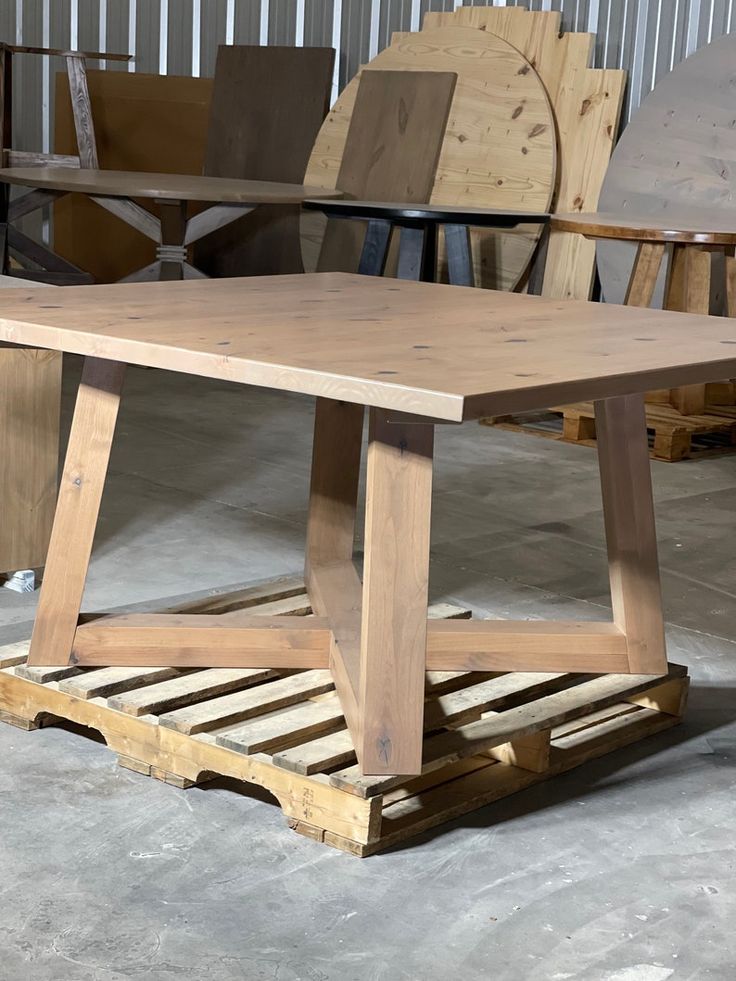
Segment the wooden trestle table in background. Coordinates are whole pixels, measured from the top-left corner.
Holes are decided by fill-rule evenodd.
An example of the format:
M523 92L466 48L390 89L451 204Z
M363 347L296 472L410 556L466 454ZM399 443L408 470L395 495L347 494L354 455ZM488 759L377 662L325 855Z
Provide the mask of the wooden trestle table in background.
M201 176L55 167L0 168L0 190L3 184L29 187L35 190L9 203L0 192L0 274L8 270L7 245L3 231L8 221L16 220L70 193L82 193L156 243L156 258L154 262L124 278L123 282L208 278L189 259L190 247L204 237L246 215L261 205L289 207L314 196L341 198L342 192L335 190L325 192L318 188L286 183ZM191 217L186 216L188 202L207 203L211 206ZM135 199L147 199L156 203L160 213L158 217L139 204ZM44 259L55 256L44 248ZM63 267L69 264L57 257Z
M342 274L316 275L67 288L61 293L22 289L5 292L0 319L0 340L80 354L86 358L63 472L53 533L29 656L31 665L330 668L362 770L367 774L417 774L421 769L425 670L608 672L661 676L667 669L643 394L646 390L736 376L736 326L729 319ZM137 614L80 619L80 606L127 363L162 368L317 397L306 554L306 583L315 617L257 617L241 611L216 615ZM434 426L582 400L596 400L599 457L613 609L611 622L427 620L427 601ZM351 561L365 408L369 415L363 583Z

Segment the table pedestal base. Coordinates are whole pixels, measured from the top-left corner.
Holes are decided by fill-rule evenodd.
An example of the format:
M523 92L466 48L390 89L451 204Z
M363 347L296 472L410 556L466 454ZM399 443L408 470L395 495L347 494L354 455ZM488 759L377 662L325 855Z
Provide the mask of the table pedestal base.
M266 620L240 609L215 615L186 612L105 617L80 622L81 601L120 399L125 366L88 357L83 372L59 494L57 511L29 657L29 665L76 665L330 669L362 770L367 775L421 773L425 671L634 673L659 676L667 671L643 396L624 396L597 403L598 444L613 607L612 622L482 621L433 621L427 613L433 425L426 420L394 421L384 411L371 408L368 445L364 575L361 583L352 561L364 407L319 398L317 404L304 580L315 617L276 616Z

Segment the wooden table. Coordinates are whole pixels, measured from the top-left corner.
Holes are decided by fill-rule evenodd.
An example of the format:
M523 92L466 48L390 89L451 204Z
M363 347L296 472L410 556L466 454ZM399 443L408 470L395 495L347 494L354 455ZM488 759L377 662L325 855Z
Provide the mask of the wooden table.
M154 263L126 277L123 282L207 278L189 262L189 247L205 236L247 214L260 205L295 205L310 197L341 197L340 191L324 192L318 188L282 183L195 176L68 168L33 167L0 169L0 182L34 188L33 192L8 205L6 196L0 195L0 273L7 272L7 237L3 232L7 224L69 193L82 193L158 244ZM211 207L187 219L187 202L214 203ZM138 204L135 199L152 199L159 208L160 218Z
M671 251L665 284L664 309L694 313L709 314L711 307L711 253L718 250L725 254L725 278L723 288L728 316L736 316L736 215L731 216L728 211L716 212L704 210L695 215L673 214L664 218L622 213L598 213L555 215L549 227L582 234L591 239L627 241L639 243L624 302L628 305L646 307L651 305L666 248L670 245ZM705 385L679 386L670 392L650 392L647 400L671 402L683 415L702 415L705 410Z
M730 320L351 275L314 275L69 288L51 299L38 290L7 291L0 312L0 340L82 354L85 359L29 658L31 665L222 666L252 668L330 668L364 773L416 774L421 770L424 671L627 672L644 675L666 674L666 654L642 391L656 386L703 382L736 372L736 326ZM317 397L306 554L306 583L315 616L261 618L242 611L217 615L153 614L80 619L81 600L127 362ZM434 426L585 399L597 400L598 443L613 609L611 622L530 621L447 621L426 619ZM362 585L352 561L364 412L369 411L364 575Z
M383 275L394 229L400 228L397 278L434 282L436 278L438 229L443 228L449 282L453 285L475 286L470 235L470 227L505 229L514 228L521 224L545 224L550 216L546 212L532 213L522 211L435 204L417 204L346 200L308 200L303 203L306 210L320 210L329 218L365 221L367 225L358 271L366 275Z

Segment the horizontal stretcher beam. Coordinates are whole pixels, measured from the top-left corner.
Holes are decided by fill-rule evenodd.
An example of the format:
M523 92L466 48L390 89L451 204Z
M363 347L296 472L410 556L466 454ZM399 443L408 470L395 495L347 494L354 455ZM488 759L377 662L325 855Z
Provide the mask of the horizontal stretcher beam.
M102 618L80 626L76 631L71 662L78 665L204 667L261 667L307 669L330 667L333 636L328 617L277 616L268 618L240 613L218 615L146 614ZM427 670L456 671L511 671L628 672L627 642L623 633L612 623L561 621L441 620L429 619L427 627Z
M318 617L218 615L141 614L99 619L78 627L75 635L70 663L81 665L130 666L316 668L327 667L331 631L327 621Z

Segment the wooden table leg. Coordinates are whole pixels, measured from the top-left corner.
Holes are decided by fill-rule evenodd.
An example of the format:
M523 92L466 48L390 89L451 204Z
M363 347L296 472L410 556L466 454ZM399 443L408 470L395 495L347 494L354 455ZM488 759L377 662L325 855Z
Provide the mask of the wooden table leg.
M63 665L69 662L78 619L118 410L125 366L116 362L87 357L82 375L59 492L56 512L28 660L29 665Z
M348 726L357 745L360 726L358 703L360 664L360 628L362 589L353 561L355 524L362 443L364 406L319 398L316 406L305 567L305 581L313 610L319 615L328 616L333 634L330 646L330 665Z
M597 442L605 523L614 623L626 634L630 672L645 674L667 673L667 665L649 456L643 395L631 395L595 402Z
M708 314L710 310L711 255L708 251L693 245L683 245L675 244L673 250L665 292L665 309L684 312ZM671 389L671 401L680 413L687 415L701 415L705 409L705 385L689 385Z
M433 425L427 424L408 425L388 423L380 410L371 409L366 496L365 545L360 662L359 711L362 727L357 752L364 774L414 774L421 772L426 654L427 608L433 441Z

